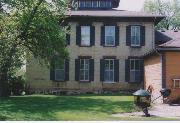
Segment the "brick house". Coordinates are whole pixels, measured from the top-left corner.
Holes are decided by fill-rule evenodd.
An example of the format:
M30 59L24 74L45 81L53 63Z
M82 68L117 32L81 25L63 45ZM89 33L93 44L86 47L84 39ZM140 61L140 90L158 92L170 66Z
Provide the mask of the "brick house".
M65 61L64 67L59 67L56 65L50 69L38 65L36 59L32 59L28 61L26 69L27 82L29 86L32 90L46 90L54 88L57 88L61 90L88 92L116 91L123 90L136 90L143 86L144 61L142 56L150 51L155 48L155 25L162 20L164 16L157 15L140 12L136 12L112 9L118 7L120 0L76 0L73 5L77 7L77 10L71 10L70 12L66 13L68 17L66 20L67 25L70 29L70 33L67 37L66 41L70 59Z
M151 52L145 55L144 64L144 68L145 74L144 83L145 89L151 88L152 90L152 98L155 98L159 96L160 95L159 91L163 88L166 88L171 89L172 92L169 98L167 99L171 102L177 100L179 97L180 99L180 33L179 31L175 31L172 30L168 31L162 31L156 32L156 49L155 49ZM164 101L161 99L157 101L160 102Z

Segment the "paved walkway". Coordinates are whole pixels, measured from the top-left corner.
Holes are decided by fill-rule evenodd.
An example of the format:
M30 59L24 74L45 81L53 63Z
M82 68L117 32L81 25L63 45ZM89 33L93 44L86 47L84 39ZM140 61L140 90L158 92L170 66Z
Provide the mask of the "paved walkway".
M153 106L154 107L150 109L149 112L153 117L160 117L171 118L175 118L180 119L180 105L171 105L171 106L167 104L158 104L157 106L157 104ZM131 117L139 117L145 114L142 112L133 112L131 113L125 113L113 114L113 116L118 117L128 117L126 116Z

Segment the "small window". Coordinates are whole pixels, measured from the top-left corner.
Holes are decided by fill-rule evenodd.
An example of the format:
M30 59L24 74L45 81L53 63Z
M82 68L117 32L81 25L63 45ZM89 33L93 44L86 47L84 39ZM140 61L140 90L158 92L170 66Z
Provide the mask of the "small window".
M92 1L92 7L94 8L98 8L98 1Z
M86 1L85 3L85 7L86 7L90 8L91 6L91 1Z
M111 1L106 1L106 6L107 8L111 8Z
M65 79L65 63L62 65L61 65L57 63L55 63L55 80L58 81L64 81Z
M81 59L80 62L80 81L89 81L89 59Z
M140 60L138 59L130 59L130 80L131 82L135 82L138 81L139 77L140 79L140 73L141 75L140 71L141 73Z
M173 87L176 88L180 88L180 79L173 79Z
M140 26L131 26L131 46L140 46Z
M100 2L99 6L103 8L106 7L106 2L104 1L100 1Z
M105 59L105 69L104 73L105 71L104 76L104 81L107 82L114 82L114 59Z
M81 26L81 45L84 46L90 46L90 26Z
M115 26L105 26L105 46L115 46Z
M86 7L86 2L84 1L79 1L79 7L83 8Z

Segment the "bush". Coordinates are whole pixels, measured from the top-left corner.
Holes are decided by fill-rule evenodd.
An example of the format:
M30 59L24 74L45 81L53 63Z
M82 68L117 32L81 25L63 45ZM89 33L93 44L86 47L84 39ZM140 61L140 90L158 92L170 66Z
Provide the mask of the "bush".
M21 95L24 90L25 80L23 76L16 76L18 77L14 76L10 78L9 84L12 95Z

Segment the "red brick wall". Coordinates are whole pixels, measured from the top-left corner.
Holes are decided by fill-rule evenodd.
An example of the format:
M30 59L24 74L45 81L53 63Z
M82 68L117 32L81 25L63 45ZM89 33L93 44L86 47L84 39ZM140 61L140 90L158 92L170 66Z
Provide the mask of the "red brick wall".
M171 89L172 90L172 94L170 95L170 99L173 100L179 98L180 98L180 88L174 88L173 85L173 79L178 79L176 78L180 79L180 52L167 52L165 53L166 57L166 87Z

